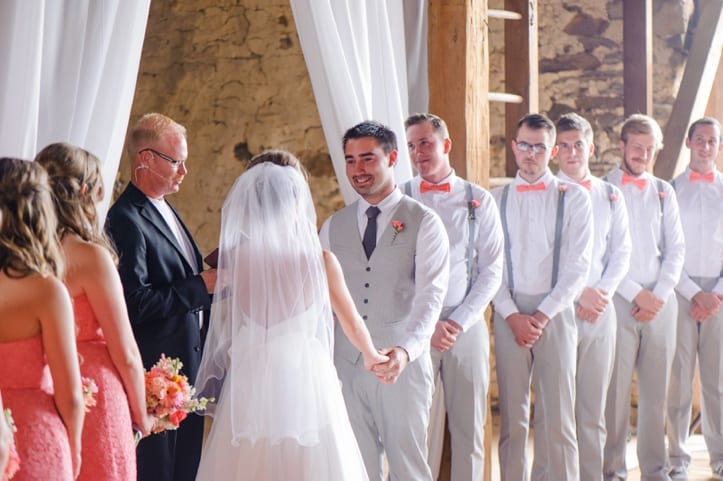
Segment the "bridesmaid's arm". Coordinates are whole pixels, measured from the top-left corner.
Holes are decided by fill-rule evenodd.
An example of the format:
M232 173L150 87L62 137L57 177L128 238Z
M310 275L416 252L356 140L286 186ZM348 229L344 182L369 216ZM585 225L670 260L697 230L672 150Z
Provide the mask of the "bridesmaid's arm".
M140 354L131 328L119 275L109 253L104 247L88 244L88 254L85 258L84 266L86 271L83 277L83 289L104 333L112 361L119 373L127 396L133 422L143 435L148 435L153 424L154 418L147 414L144 371Z
M76 345L74 320L71 301L65 286L57 278L49 277L44 279L40 296L43 300L39 314L42 333L43 346L54 384L54 399L56 407L67 429L73 464L74 475L76 479L80 471L81 455L81 435L85 411Z
M5 421L4 416L0 416L0 477L5 471L9 455L9 451L12 440L12 433L9 427ZM2 414L4 410L1 397L0 400L0 414Z

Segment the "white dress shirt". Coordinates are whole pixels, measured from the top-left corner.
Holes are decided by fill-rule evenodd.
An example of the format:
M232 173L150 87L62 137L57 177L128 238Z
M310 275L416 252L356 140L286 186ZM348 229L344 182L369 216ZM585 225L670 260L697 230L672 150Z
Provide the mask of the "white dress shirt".
M624 195L629 221L629 227L633 249L628 273L616 291L629 302L633 302L638 293L645 288L650 288L655 296L663 300L667 300L679 280L684 261L685 251L684 239L675 192L671 185L662 181L663 216L660 207L661 195L658 190L658 179L646 172L639 177L647 181L642 191L633 183L622 185L623 171L617 166L606 175L608 181L620 188ZM664 236L660 240L662 230Z
M702 181L690 182L689 177L691 171L688 167L674 182L686 245L684 267L676 290L689 301L702 289L690 277L719 278L712 292L723 295L723 280L720 276L723 268L723 177L720 172L714 170L714 181L710 183Z
M537 182L545 183L545 190L517 193L516 186L529 184L518 175L509 187L507 206L508 229L515 291L527 295L547 294L539 305L537 309L551 319L565 308L572 305L574 300L584 287L590 265L593 233L591 220L592 211L590 197L582 186L561 182L548 170ZM496 311L504 318L519 311L513 299L510 288L509 269L504 267L502 286L493 299ZM557 284L552 289L553 256L558 199L561 189L565 189L563 226ZM498 187L491 192L499 206L504 187Z
M628 270L632 247L628 224L628 218L624 199L621 190L589 174L582 181L590 181L590 187L589 192L592 204L593 226L593 242L591 263L586 286L600 289L608 293L610 299ZM578 183L561 171L556 176L567 183Z
M196 274L200 272L200 267L197 263L194 253L193 247L190 240L186 234L169 204L164 200L155 199L148 197L148 198L161 215L174 236L185 258Z
M455 308L447 317L460 325L464 332L482 319L484 310L500 287L502 276L504 241L497 207L490 193L472 183L472 198L480 204L474 208L476 235L474 246L477 255L473 259L473 280L468 294L467 268L469 240L469 210L465 180L458 177L453 172L439 183L450 183L450 192L430 191L421 194L419 188L422 179L418 176L412 180L411 189L412 197L435 211L440 217L447 233L450 247L450 267L449 286L444 302L444 308Z
M407 353L411 362L422 353L428 351L429 343L447 288L449 276L449 246L444 226L438 216L430 209L426 208L426 212L422 219L416 243L415 268L415 291L412 310L409 316L409 324L406 337L399 344ZM391 223L394 219L394 214L403 195L396 187L393 192L376 205L381 211L377 217L377 243L386 229L391 229ZM365 212L371 205L361 197L357 204L357 215L359 231L359 242L361 243L368 219ZM330 246L329 235L329 218L322 226L319 236L322 247L328 250Z

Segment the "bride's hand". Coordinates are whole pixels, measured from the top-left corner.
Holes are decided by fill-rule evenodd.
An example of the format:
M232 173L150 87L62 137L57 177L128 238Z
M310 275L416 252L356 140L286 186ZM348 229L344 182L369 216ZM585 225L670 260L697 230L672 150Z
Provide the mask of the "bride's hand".
M375 351L375 352L363 354L364 366L367 371L371 371L374 366L381 363L387 362L390 358L388 356L380 354L380 353Z

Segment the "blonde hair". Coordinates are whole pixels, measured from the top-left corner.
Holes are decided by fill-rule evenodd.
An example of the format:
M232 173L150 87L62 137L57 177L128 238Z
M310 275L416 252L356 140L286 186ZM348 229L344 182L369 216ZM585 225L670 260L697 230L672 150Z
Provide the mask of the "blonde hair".
M165 115L158 113L148 113L144 115L135 123L128 136L127 147L127 152L131 160L135 159L139 151L151 144L155 144L164 138L167 134L179 134L186 138L187 134L186 128Z
M33 162L14 158L0 158L0 269L10 278L22 278L33 274L61 276L63 271L62 253L56 232L57 221L53 206L47 174L41 166Z
M628 139L630 134L637 135L652 135L655 143L654 147L657 151L663 148L663 136L662 131L658 123L653 118L643 114L638 113L630 116L624 123L622 127L620 136L622 141L627 144Z
M61 239L68 233L73 233L86 241L98 244L106 248L117 262L115 251L101 226L97 210L97 204L103 197L104 191L100 159L85 149L66 143L55 143L46 147L36 155L35 161L46 169L49 177L49 184L53 193L53 200L58 220L58 234Z

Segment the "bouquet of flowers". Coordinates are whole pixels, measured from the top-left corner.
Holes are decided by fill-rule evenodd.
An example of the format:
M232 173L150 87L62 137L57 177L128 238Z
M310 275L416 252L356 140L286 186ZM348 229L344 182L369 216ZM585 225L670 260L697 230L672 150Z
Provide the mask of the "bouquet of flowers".
M189 413L205 409L208 402L214 399L200 398L194 398L195 388L188 382L188 378L180 372L183 365L178 358L168 358L163 353L160 359L145 375L146 399L147 410L156 420L152 429L153 434L168 430L176 430Z
M7 481L13 478L20 468L20 461L15 442L14 437L9 449L9 458L5 470L2 474L1 481ZM13 433L17 432L17 430L10 409L4 409L5 421Z
M92 378L86 377L81 378L82 383L83 397L85 409L86 413L90 411L90 408L96 406L97 402L95 396L98 392L98 386Z

